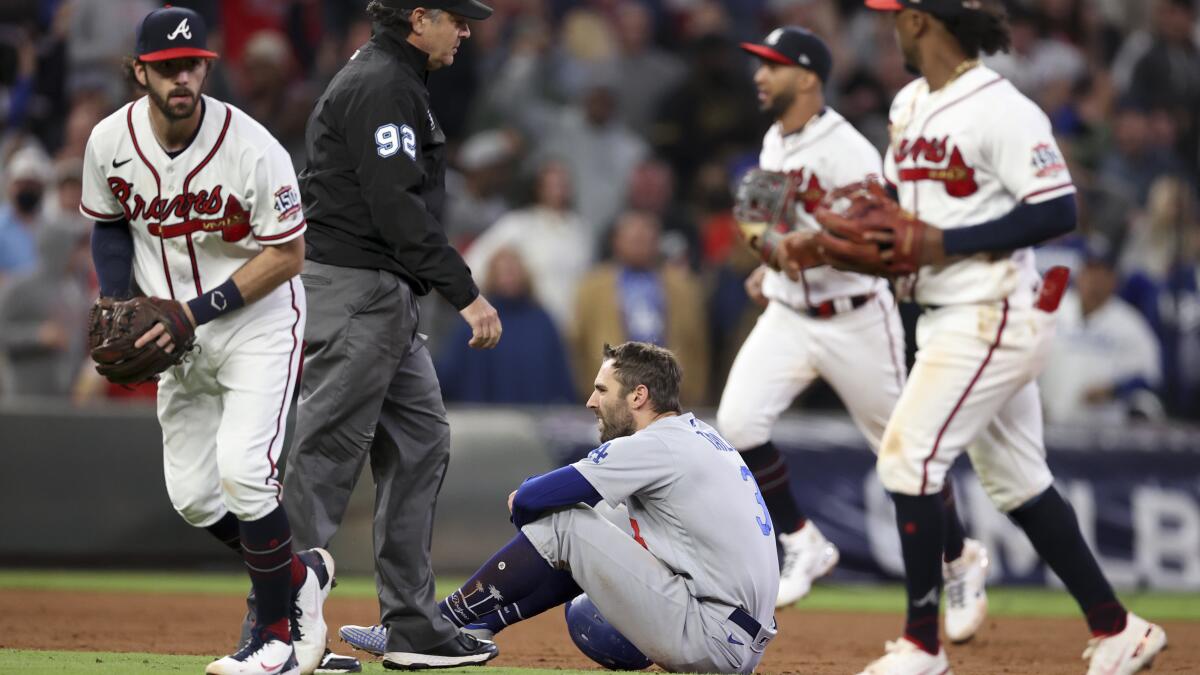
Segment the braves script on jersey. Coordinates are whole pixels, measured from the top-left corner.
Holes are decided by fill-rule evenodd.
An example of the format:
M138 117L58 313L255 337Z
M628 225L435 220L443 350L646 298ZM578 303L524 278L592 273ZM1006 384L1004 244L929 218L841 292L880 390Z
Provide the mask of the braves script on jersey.
M878 177L881 173L881 160L876 149L835 110L827 108L801 129L784 136L779 123L774 124L765 135L760 156L760 169L790 172L795 176L797 191L794 207L798 227L817 230L821 227L811 215L827 191L871 176ZM885 286L878 278L823 267L803 271L799 282L792 282L784 274L769 270L763 284L763 292L766 297L794 307L812 307L831 299L868 294Z
M204 115L194 140L174 158L161 148L151 129L148 111L149 99L144 97L107 117L93 131L86 149L81 212L94 220L109 221L126 218L134 234L135 250L134 274L138 287L148 295L187 301L221 284L267 244L280 244L302 235L306 227L295 176L288 154L262 126L238 109L204 95Z
M1022 202L1034 204L1071 194L1076 191L1045 114L997 73L981 64L933 93L923 78L910 83L896 96L890 113L891 143L885 162L885 178L897 188L901 206L935 227L950 229L982 223L1003 216ZM926 267L900 288L921 304L934 305L996 301L1008 298L1026 306L1032 299L1032 291L1038 282L1031 249L1023 249L1010 256L977 255L939 268Z
M626 504L636 539L675 573L686 575L691 596L719 601L733 607L741 607L762 624L770 627L779 578L773 527L755 481L739 455L713 428L688 413L658 420L637 433L605 443L574 465L611 507Z

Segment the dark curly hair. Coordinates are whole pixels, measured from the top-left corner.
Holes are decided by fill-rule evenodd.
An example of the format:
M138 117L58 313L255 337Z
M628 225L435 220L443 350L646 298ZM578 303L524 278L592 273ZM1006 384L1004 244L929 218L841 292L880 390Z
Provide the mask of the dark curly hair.
M974 57L983 54L990 55L1000 52L1006 52L1010 48L1011 37L1007 11L1003 3L996 0L975 0L980 6L977 11L968 11L952 17L939 17L947 29L956 39L967 56Z

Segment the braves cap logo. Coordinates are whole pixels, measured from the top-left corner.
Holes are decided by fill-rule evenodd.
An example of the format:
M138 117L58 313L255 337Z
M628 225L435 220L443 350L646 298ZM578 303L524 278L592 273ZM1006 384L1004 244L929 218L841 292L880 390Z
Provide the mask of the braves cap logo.
M166 39L174 41L177 37L181 35L186 39L191 40L192 36L188 22L188 18L183 18L173 32Z

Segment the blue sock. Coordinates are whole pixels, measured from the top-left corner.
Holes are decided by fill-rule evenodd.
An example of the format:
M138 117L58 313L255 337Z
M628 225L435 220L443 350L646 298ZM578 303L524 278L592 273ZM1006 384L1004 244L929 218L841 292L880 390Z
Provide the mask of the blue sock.
M517 601L500 607L495 611L478 617L472 624L485 627L494 633L498 633L509 626L520 621L531 618L543 612L568 602L583 592L567 570L554 570L548 579L529 595Z
M905 570L905 582L908 599L905 636L927 652L936 655L939 650L938 623L940 594L942 582L942 561L944 520L942 496L936 495L913 496L891 493L895 506Z
M944 529L944 550L943 554L944 560L948 562L958 559L962 554L966 533L963 525L958 515L953 487L948 476L941 495L943 501Z
M1039 555L1060 578L1085 614L1090 630L1097 636L1112 635L1125 629L1127 611L1118 600L1081 533L1073 507L1053 487L1008 514L1025 532Z
M264 629L277 639L290 643L291 637L289 624L294 555L292 551L290 526L284 508L281 506L257 521L240 521L240 528L244 562L249 572L257 605L257 627Z
M495 612L502 606L514 603L528 597L560 572L553 569L536 550L523 533L518 533L512 540L496 553L459 589L455 591L439 604L442 614L460 627L477 621L482 617Z

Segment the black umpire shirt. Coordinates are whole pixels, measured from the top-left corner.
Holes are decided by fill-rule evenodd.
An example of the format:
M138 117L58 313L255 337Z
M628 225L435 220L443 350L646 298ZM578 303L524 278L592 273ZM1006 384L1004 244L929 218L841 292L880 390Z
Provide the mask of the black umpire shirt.
M308 226L306 258L321 263L346 267L385 269L400 275L419 296L435 289L459 310L471 303L479 292L463 259L447 240L441 221L445 192L445 136L431 111L426 84L428 55L392 31L375 24L375 35L355 53L327 87L310 117L306 131L307 167L298 177Z

